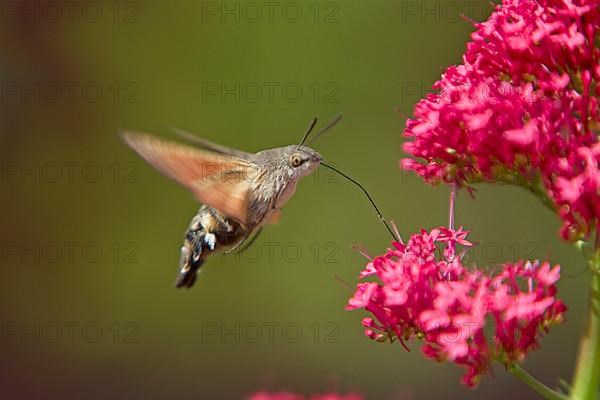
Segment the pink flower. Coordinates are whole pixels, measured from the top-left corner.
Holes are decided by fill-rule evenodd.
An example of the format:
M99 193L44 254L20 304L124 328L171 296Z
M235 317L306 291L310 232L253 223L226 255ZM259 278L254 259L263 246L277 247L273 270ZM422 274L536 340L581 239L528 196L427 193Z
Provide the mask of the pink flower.
M355 293L354 297L349 300L348 304L347 309L354 309L361 308L365 308L374 291L377 288L377 284L373 283L362 283L357 286L357 290Z
M449 67L434 86L438 92L427 96L416 105L413 119L408 119L404 135L410 139L404 146L404 150L417 159L402 159L402 168L416 172L429 182L455 182L462 186L483 180L513 182L516 175L524 184L543 185L563 221L562 236L570 240L587 236L600 220L600 149L598 140L600 80L600 49L595 45L600 36L600 0L503 0L486 22L476 24L461 65Z
M556 297L555 283L559 277L559 266L551 267L548 263L526 262L505 265L499 274L489 276L480 271L467 269L453 251L439 251L439 247L451 248L472 246L467 239L468 233L461 228L457 230L442 227L428 232L424 230L411 236L406 244L395 242L385 255L377 257L366 267L379 281L358 283L355 295L349 300L347 309L365 308L374 318L363 318L365 333L369 338L379 341L398 340L406 347L405 341L423 340L422 352L428 357L438 361L449 361L467 368L462 382L470 386L476 385L481 375L490 372L492 360L508 363L520 362L528 352L538 347L540 338L552 323L561 322L566 308ZM493 329L484 326L490 319L494 321Z
M535 120L531 120L527 122L523 128L508 130L504 132L504 137L511 142L518 146L525 147L533 143L537 142L539 136L539 132Z

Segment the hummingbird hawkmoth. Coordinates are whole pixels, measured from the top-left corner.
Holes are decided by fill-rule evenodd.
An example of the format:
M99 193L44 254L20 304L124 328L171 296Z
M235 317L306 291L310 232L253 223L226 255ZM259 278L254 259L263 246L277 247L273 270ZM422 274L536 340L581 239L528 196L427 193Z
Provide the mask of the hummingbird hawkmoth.
M300 144L264 150L254 154L226 147L178 130L178 134L197 144L200 148L160 139L150 135L126 131L122 133L124 141L155 168L192 192L198 201L203 203L189 225L181 249L179 274L174 286L189 288L194 284L198 271L209 255L224 249L232 250L237 249L255 233L255 239L265 223L278 220L280 211L293 194L300 179L311 174L322 163L322 157L318 152L304 145L316 122L316 117L311 122ZM312 138L311 143L341 119L341 114Z

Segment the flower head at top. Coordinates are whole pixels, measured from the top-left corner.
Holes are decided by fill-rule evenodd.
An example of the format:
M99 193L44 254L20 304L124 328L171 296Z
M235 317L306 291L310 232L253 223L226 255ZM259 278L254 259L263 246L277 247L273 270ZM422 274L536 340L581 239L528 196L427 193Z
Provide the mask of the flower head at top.
M571 240L587 236L600 220L600 145L598 138L600 115L598 98L600 94L600 50L596 44L600 38L600 0L503 0L486 22L477 23L460 65L449 67L434 86L436 92L428 95L416 105L413 119L408 119L404 135L410 139L403 148L415 158L402 160L403 168L414 171L429 182L455 182L461 185L482 181L499 181L531 185L542 185L563 220L562 237Z

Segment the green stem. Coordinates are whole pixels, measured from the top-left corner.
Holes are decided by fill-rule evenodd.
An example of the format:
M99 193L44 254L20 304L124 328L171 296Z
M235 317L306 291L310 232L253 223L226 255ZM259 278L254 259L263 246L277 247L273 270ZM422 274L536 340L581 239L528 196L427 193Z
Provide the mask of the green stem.
M517 364L511 364L508 368L511 373L522 381L539 394L546 399L551 400L564 400L568 399L564 395L553 390L538 380L523 369Z
M592 400L597 399L600 382L600 276L598 273L600 266L600 257L598 251L590 261L592 269L597 273L592 274L591 283L586 330L581 338L578 357L577 364L573 381L573 387L570 398L573 400Z

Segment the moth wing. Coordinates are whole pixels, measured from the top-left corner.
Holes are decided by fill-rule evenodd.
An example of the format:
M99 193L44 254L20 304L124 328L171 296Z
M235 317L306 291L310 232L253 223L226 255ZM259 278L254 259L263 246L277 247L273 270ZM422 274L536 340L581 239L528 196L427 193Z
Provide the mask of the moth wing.
M215 143L203 138L197 136L189 132L175 127L170 127L177 135L183 139L204 149L214 152L227 155L246 160L250 160L253 154L240 150L235 149Z
M269 217L267 222L270 224L277 224L280 222L281 216L281 211L279 210L274 210Z
M162 140L150 135L124 131L122 135L125 142L143 158L159 171L177 182L192 192L198 200L245 224L247 223L247 208L251 192L250 179L258 171L258 167L249 161L226 155L213 153L174 142Z
M200 179L192 184L194 194L198 200L215 208L224 214L235 219L244 225L248 225L248 218L247 211L252 192L250 183L255 175L257 168L239 165L232 169Z

